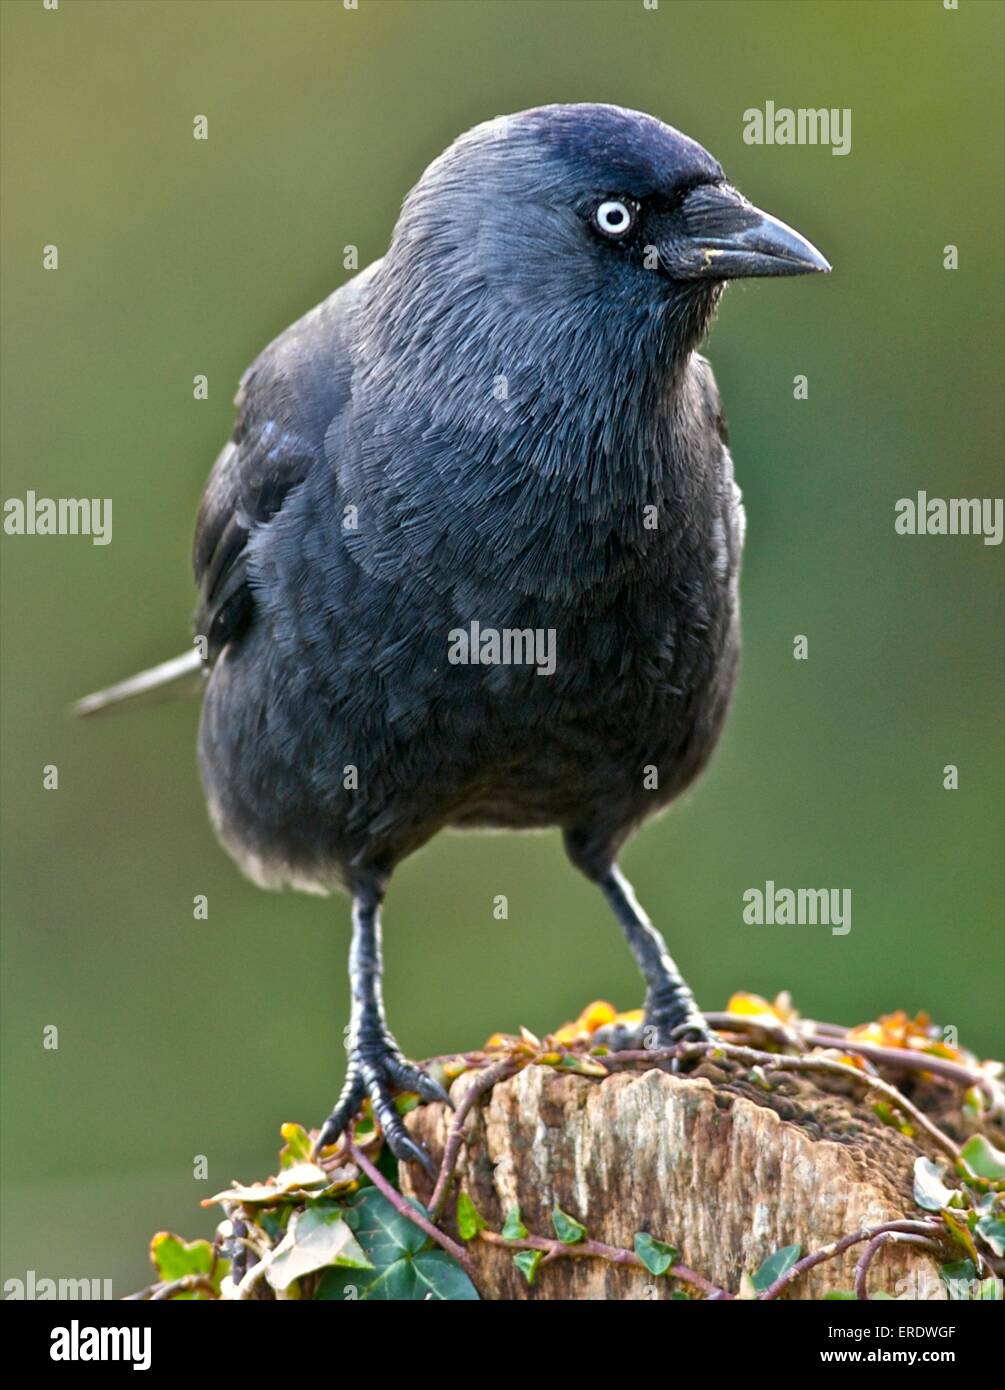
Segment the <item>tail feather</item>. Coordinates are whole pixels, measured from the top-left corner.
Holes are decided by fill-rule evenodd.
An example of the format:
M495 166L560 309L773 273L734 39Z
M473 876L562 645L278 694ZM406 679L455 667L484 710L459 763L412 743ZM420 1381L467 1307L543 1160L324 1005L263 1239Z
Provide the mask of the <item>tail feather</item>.
M83 717L115 711L126 703L135 708L178 696L194 695L200 692L204 683L204 663L197 647L190 651L135 675L106 689L87 695L73 705L73 714Z

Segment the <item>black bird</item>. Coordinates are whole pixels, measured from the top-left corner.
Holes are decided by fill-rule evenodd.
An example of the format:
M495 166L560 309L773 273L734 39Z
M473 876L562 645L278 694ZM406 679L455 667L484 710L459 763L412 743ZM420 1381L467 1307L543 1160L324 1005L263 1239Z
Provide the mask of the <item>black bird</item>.
M368 1095L393 1154L426 1162L391 1102L396 1087L445 1100L442 1088L402 1054L385 1021L381 990L380 905L394 867L444 826L561 827L568 856L605 894L646 979L645 1020L657 1042L706 1028L689 989L616 864L620 847L644 820L672 802L704 768L723 726L739 658L737 588L744 520L713 371L697 351L728 279L828 271L827 261L797 232L747 203L702 146L652 117L608 105L546 106L476 126L435 159L405 201L387 253L277 338L242 378L236 430L211 472L198 518L193 560L200 593L194 653L81 703L83 713L194 675L205 687L198 755L212 819L224 846L257 883L353 895L348 1079L318 1143L334 1142Z

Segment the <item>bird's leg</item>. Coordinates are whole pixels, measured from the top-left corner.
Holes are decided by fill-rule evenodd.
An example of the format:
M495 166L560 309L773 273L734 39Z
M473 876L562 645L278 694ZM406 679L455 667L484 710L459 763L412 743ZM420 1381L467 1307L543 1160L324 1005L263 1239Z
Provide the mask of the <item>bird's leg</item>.
M425 1100L452 1103L443 1087L414 1063L405 1059L387 1026L383 1007L380 913L381 892L372 886L357 891L353 901L353 930L349 962L352 1003L350 1022L347 1037L348 1071L340 1097L323 1126L315 1146L315 1152L332 1143L342 1134L368 1095L388 1146L397 1159L418 1161L431 1171L435 1171L425 1150L411 1138L392 1100L394 1089L415 1091Z
M714 1035L708 1027L689 988L674 962L660 933L655 929L638 902L631 886L615 863L596 879L620 923L647 985L644 1018L644 1036L650 1045L665 1046L683 1039L714 1041Z

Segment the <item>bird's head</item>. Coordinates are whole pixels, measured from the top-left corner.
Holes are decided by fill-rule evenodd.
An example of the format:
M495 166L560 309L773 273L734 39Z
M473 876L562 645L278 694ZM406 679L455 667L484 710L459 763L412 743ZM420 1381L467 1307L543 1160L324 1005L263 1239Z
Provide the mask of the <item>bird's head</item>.
M573 352L598 361L616 354L658 364L687 356L703 336L725 283L731 279L796 275L830 270L826 259L797 231L749 203L726 179L718 162L698 143L651 116L606 104L548 105L484 123L465 133L431 164L405 201L384 266L380 313L386 331L412 343L457 344L468 363L481 356Z

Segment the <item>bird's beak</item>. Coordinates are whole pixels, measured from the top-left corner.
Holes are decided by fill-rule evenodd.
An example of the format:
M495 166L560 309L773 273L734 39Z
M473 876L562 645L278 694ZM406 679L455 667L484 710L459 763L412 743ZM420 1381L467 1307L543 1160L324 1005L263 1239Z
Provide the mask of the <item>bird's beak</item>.
M674 278L725 280L752 277L784 276L831 271L831 265L810 242L787 224L749 204L737 191L726 184L699 185L687 195L678 214L678 225L684 232L673 237L660 256L667 270Z

